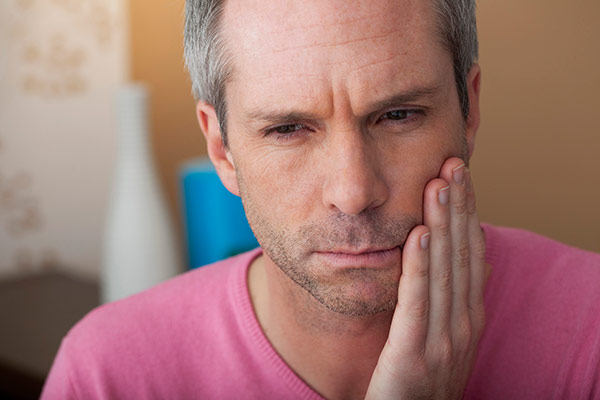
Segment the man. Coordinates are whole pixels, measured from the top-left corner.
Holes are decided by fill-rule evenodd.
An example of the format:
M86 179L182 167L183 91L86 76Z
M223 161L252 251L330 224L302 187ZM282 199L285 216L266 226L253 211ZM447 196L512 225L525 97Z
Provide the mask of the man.
M198 102L197 117L207 141L209 155L227 189L241 196L251 227L263 248L183 275L148 291L92 312L66 336L45 388L43 398L381 398L385 399L444 398L600 398L600 295L596 289L600 273L600 256L561 245L528 232L479 225L468 164L479 123L480 70L478 66L474 6L471 0L271 1L230 0L222 1L187 1L186 56Z

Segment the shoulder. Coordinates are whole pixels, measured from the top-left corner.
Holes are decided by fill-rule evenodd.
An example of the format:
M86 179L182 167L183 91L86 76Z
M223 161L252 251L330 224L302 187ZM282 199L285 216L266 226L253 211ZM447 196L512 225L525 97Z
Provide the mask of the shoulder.
M589 268L600 271L600 254L570 246L544 236L522 229L495 226L487 224L481 224L486 237L487 251L487 259L490 264L503 264L509 262L513 264L525 264L531 267L540 266L570 265L577 264L579 268Z
M600 280L600 255L566 245L538 234L520 229L497 227L483 224L487 246L486 260L493 268L485 291L486 327L480 342L477 365L474 370L469 398L481 398L485 394L490 398L548 398L557 396L561 398L589 398L584 393L594 386L600 360L600 292L597 288Z
M206 341L219 335L226 327L235 326L233 287L242 285L249 264L260 251L255 250L232 258L187 272L145 291L122 300L100 306L92 311L73 327L65 337L46 383L45 393L60 393L66 380L71 382L71 390L80 394L84 398L125 398L123 390L138 397L145 397L147 391L171 388L170 382L181 376L181 365L193 365L206 347ZM70 397L49 395L44 398Z
M249 252L209 265L186 272L156 286L127 298L100 306L92 311L73 327L67 336L71 338L87 338L91 336L95 336L97 331L124 332L146 330L149 324L155 329L168 323L173 324L191 320L189 313L193 308L194 314L211 313L214 308L209 305L216 303L222 304L228 300L228 292L229 282L245 272L247 266L259 251L255 250Z
M539 300L546 309L552 310L551 304L566 312L577 303L579 310L584 305L600 304L600 291L596 290L600 279L600 254L572 247L535 233L520 229L499 227L483 224L483 228L486 236L487 251L486 260L493 267L485 294L491 298L494 294L506 296L509 292L513 299L517 299L521 296L525 304L531 304L535 299Z
M515 326L522 334L542 331L553 332L553 336L545 335L547 343L558 337L561 344L577 341L579 335L580 343L588 342L587 350L592 351L593 346L600 346L600 304L600 292L597 287L600 280L600 255L595 253L572 247L534 233L519 229L494 227L486 224L484 228L489 251L486 257L492 269L486 289L485 298L490 325L497 323L505 329L510 325L515 333ZM590 334L591 341L583 337Z

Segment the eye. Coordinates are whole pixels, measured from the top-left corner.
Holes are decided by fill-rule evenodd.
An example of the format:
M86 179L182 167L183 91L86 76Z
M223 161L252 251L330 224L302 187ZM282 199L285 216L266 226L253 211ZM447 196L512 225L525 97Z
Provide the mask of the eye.
M283 140L290 139L296 136L301 135L305 133L311 129L307 126L300 123L295 123L291 124L285 124L266 129L265 136L274 136L278 140Z
M394 110L384 113L379 119L379 121L384 120L398 121L402 121L410 118L414 116L419 113L419 110L397 109L399 110Z
M286 124L288 125L283 125L275 127L270 130L271 132L275 132L281 134L289 134L295 132L304 128L305 127L301 124Z

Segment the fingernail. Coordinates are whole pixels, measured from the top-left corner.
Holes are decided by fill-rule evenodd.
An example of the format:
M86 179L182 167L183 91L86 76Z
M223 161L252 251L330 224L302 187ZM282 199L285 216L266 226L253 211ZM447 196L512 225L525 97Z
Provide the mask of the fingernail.
M422 249L428 249L430 240L430 232L428 232L420 237L420 245Z
M449 186L447 186L439 190L438 195L438 199L441 205L447 205L449 200L449 194L448 192Z
M459 166L453 169L453 178L456 184L463 184L464 182L464 170L465 165L464 163Z

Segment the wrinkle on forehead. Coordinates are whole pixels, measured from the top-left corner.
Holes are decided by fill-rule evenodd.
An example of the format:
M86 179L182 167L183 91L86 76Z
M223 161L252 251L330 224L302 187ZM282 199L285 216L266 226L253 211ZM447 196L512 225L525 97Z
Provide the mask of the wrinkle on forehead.
M421 15L424 8L421 2L415 2L421 7L415 7L414 2L407 0L378 0L362 1L340 0L265 1L247 0L227 0L225 9L223 25L235 58L241 56L240 49L245 54L243 62L261 58L267 53L292 61L300 57L307 59L319 56L320 65L335 65L346 62L355 62L368 57L368 50L374 47L398 45L403 36L408 35L430 20ZM352 44L355 54L353 59L349 59L345 48ZM414 42L408 37L404 37L403 43ZM324 61L323 53L328 56L329 61Z
M406 0L372 0L368 1L328 0L279 1L227 0L223 23L235 70L231 80L244 83L243 90L236 91L236 96L252 96L252 102L266 104L272 103L293 105L294 99L306 107L313 107L329 115L336 109L360 109L364 96L384 96L386 90L400 91L413 89L411 85L423 86L435 83L431 74L439 60L431 57L432 42L436 41L434 9L430 2Z
M236 18L241 17L247 21L251 19L257 24L262 26L264 33L273 34L286 32L297 33L316 27L320 27L327 24L340 26L357 24L366 22L370 24L390 15L390 8L398 8L402 0L391 0L379 1L379 8L374 0L304 0L300 1L288 0L283 1L263 0L227 0L228 7L225 11ZM409 5L413 4L411 0L404 0Z

